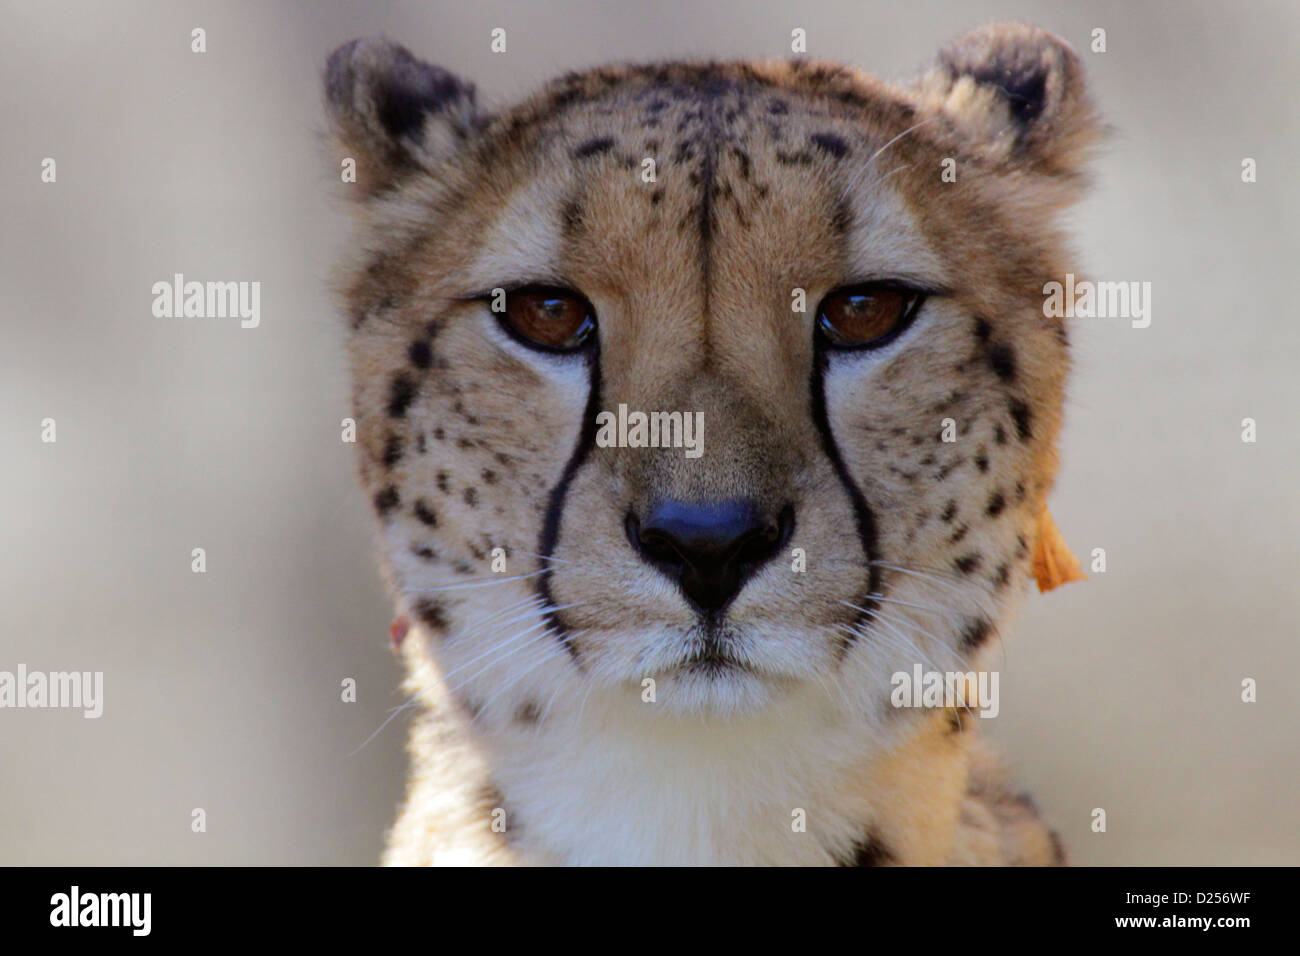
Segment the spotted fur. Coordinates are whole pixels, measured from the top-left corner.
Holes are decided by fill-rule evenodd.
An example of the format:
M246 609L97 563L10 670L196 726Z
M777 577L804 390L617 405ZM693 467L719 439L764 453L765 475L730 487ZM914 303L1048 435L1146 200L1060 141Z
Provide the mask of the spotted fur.
M1062 854L1030 803L1010 796L969 715L890 707L890 676L916 664L963 671L975 668L1026 586L1035 519L1052 484L1068 360L1065 329L1042 314L1042 284L1074 267L1054 219L1081 191L1086 154L1099 129L1075 55L1058 39L1032 27L999 24L958 39L912 84L890 84L841 65L813 62L654 63L565 74L525 101L493 113L479 107L474 87L383 39L353 41L330 57L324 85L339 157L356 158L358 238L337 283L347 311L359 464L397 603L416 623L401 646L416 701L411 788L385 857L389 863L697 863L843 865L1058 863ZM746 582L719 627L706 630L676 588L630 546L624 519L666 496L694 502L743 497L794 514L789 547ZM814 345L814 305L834 287L875 277L904 278L933 292L907 332L877 353L831 353ZM538 354L509 338L479 296L529 282L578 289L598 313L598 344L578 356ZM619 406L704 412L706 454L598 447L594 415ZM791 311L793 289L805 290L807 311ZM956 161L956 182L941 180L944 160ZM794 548L806 553L807 571L792 570Z

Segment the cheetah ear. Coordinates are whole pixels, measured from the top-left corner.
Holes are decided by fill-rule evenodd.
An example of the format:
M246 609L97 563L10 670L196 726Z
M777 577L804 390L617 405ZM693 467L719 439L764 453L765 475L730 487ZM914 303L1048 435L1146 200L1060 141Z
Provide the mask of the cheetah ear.
M941 51L933 68L923 76L919 85L925 106L946 116L966 138L990 158L1017 166L1029 165L1039 172L1070 177L1080 172L1103 129L1087 91L1081 62L1066 42L1046 31L1024 23L990 24L963 35Z
M350 157L356 160L356 182L363 197L370 197L393 187L414 171L433 169L441 161L456 153L487 120L476 107L474 86L439 67L421 61L403 47L382 37L356 39L337 48L328 59L324 79L326 105L340 158Z

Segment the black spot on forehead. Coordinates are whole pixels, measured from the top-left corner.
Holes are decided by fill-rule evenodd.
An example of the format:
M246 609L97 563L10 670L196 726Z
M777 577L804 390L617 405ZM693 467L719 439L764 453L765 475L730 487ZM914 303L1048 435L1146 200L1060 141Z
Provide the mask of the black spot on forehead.
M614 138L607 136L603 136L590 139L576 147L571 154L575 159L584 159L604 153L610 150L615 144Z
M825 153L836 159L842 159L851 152L848 143L839 135L827 132L819 132L811 135L810 139L811 143Z
M841 198L836 204L831 220L831 228L838 234L842 236L850 231L854 218L852 210L847 201ZM916 444L920 441L919 436Z
M753 167L752 160L749 152L740 146L733 143L729 149L729 153L737 162L740 175L743 180L748 181L752 178Z
M561 218L563 232L566 238L571 238L581 228L584 215L583 205L577 199L568 199L561 208Z
M806 150L799 150L795 151L785 150L777 150L775 154L775 158L780 165L787 166L810 166L815 162L815 158L813 154Z

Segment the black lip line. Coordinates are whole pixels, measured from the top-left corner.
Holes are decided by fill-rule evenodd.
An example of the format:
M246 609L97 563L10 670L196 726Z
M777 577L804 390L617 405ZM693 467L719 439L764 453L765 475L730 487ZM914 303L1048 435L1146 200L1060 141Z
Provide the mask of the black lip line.
M833 436L827 412L825 394L825 374L829 359L827 350L819 347L815 350L810 382L813 421L822 439L823 449L853 505L859 536L867 562L868 576L868 588L854 623L855 628L874 615L879 603L872 595L879 593L881 575L879 565L875 563L878 548L875 518L861 491L853 481ZM851 634L841 646L841 656L858 638Z
M553 571L551 559L559 537L561 520L568 489L576 473L585 462L595 443L596 431L596 416L600 408L601 392L599 333L585 354L589 367L588 396L580 436L559 480L550 492L546 514L537 550L543 567L536 585L537 592L548 607L555 607L551 586ZM546 611L544 619L577 664L581 666L580 656L569 635L568 628L557 611Z

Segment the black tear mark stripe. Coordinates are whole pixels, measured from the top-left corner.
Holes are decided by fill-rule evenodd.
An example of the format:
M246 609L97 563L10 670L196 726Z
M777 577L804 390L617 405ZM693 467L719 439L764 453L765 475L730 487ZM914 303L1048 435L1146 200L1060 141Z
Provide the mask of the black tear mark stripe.
M597 429L596 417L600 410L601 386L599 337L587 358L589 371L588 396L579 438L559 480L550 492L544 522L537 549L542 566L535 588L547 607L555 607L552 589L553 568L551 560L560 534L562 517L568 490L576 473L586 461L595 443ZM579 655L570 637L567 626L558 612L548 611L544 616L547 626L553 630L575 662L579 662Z
M853 480L835 440L830 426L825 397L825 375L829 359L825 351L819 349L815 352L810 384L813 422L820 436L823 449L852 504L859 538L868 568L868 580L866 594L861 596L862 604L854 623L856 628L871 619L879 604L874 595L880 592L881 568L877 562L878 552L877 527L875 517L864 496ZM845 648L856 641L856 636L849 635Z

